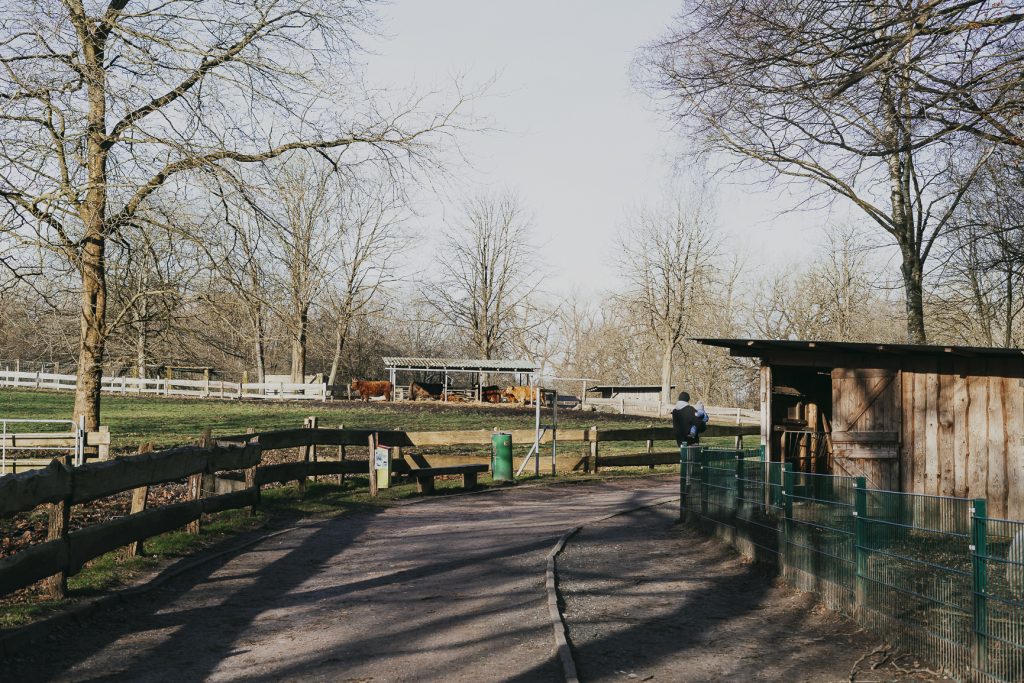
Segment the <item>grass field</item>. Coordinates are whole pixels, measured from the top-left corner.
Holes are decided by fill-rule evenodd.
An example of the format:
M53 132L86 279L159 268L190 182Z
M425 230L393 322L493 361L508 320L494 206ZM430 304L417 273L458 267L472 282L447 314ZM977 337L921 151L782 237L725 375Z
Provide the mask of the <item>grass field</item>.
M175 445L193 441L206 428L212 429L215 436L244 432L249 426L261 431L299 427L306 416L316 415L322 427L344 426L354 428L400 429L420 431L464 429L530 429L535 422L531 408L405 402L388 404L341 401L318 403L236 401L137 397L103 396L101 423L110 427L115 452L133 450L142 442L150 442L157 447ZM0 389L0 418L67 419L71 414L73 399L71 392ZM570 429L592 426L642 427L650 424L667 425L670 421L641 417L564 411L559 414L559 427ZM541 421L550 421L550 410L544 410Z

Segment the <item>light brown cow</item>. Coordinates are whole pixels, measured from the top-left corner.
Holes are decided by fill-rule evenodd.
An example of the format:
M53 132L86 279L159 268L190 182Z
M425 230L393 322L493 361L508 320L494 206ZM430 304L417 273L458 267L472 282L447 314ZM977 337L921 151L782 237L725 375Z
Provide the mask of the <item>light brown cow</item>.
M533 402L535 390L529 386L509 386L504 389L503 395L508 401L526 405Z
M365 402L369 401L371 397L384 397L384 400L391 401L393 394L393 384L389 381L373 381L357 380L353 379L351 383L351 388L353 392L357 393L361 400Z

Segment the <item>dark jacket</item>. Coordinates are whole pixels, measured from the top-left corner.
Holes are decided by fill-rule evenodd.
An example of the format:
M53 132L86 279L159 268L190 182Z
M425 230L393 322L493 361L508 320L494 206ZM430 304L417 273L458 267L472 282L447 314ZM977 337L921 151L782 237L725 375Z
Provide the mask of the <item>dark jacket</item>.
M681 409L673 409L672 413L673 433L678 445L689 444L695 444L699 441L699 437L690 437L691 427L697 424L696 409L691 405L687 405Z

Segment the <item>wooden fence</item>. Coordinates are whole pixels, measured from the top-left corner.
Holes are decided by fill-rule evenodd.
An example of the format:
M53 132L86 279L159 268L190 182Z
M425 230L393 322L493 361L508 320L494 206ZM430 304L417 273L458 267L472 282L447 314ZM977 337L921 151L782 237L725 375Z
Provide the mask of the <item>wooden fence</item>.
M407 474L431 464L403 448L490 444L493 432L482 430L432 432L304 427L297 429L244 434L219 438L212 447L189 446L89 463L72 468L67 457L56 459L43 469L0 477L0 518L47 506L49 521L47 541L0 560L0 596L47 578L51 595L64 595L67 577L80 571L87 561L119 548L133 548L144 539L186 526L196 532L202 514L256 505L260 499L260 487L268 483L298 481L303 488L308 477L368 472L368 460L346 460L346 446L367 447L372 435L381 444L398 448L393 472ZM672 440L671 428L558 430L558 442L589 442L591 452L576 463L575 469L605 466L648 465L679 462L678 448L658 454L651 448L656 441ZM133 490L131 514L72 532L68 530L72 506ZM148 510L144 507L149 486L188 479L188 501ZM601 442L645 442L646 453L600 456ZM261 464L264 450L303 448L303 460L276 464ZM747 426L709 425L706 436L741 436L758 432ZM317 460L316 447L339 446L337 458ZM522 444L533 443L533 430L512 430L513 441ZM244 472L238 479L217 478L216 473L231 470ZM547 432L541 442L550 444L551 436Z
M101 388L102 393L119 395L178 396L198 398L307 400L325 401L329 396L328 386L324 384L307 384L278 382L256 383L242 383L218 380L201 380L118 377L102 377ZM9 370L0 370L0 387L44 389L74 391L77 379L75 375L38 372L25 372Z
M481 430L415 431L393 430L302 428L298 429L219 437L221 443L245 444L255 437L264 449L278 449L323 446L365 446L370 436L376 434L381 445L398 448L403 457L413 458L411 465L423 466L423 461L400 449L454 446L489 446L494 431ZM619 429L600 429L595 426L584 429L557 429L557 444L589 444L589 453L582 457L570 458L568 462L559 461L561 469L596 471L601 467L624 466L638 466L679 463L679 452L677 448L656 452L653 447L658 442L675 442L671 427L654 427ZM710 424L702 438L724 437L740 439L744 436L760 435L759 426ZM487 454L472 455L430 455L430 463L439 466L487 461ZM642 442L645 448L641 453L601 455L601 443ZM507 430L511 434L513 444L532 445L536 439L533 429ZM540 441L541 445L550 445L553 439L550 431L545 431Z

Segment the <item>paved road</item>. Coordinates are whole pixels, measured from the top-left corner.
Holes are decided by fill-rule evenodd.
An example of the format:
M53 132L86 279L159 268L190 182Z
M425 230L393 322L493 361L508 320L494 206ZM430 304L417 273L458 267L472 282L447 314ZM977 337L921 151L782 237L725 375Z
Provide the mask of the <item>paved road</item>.
M35 647L31 659L0 664L0 680L22 681L319 681L510 681L528 683L563 680L553 654L544 583L545 556L566 528L678 493L677 482L671 477L616 481L592 485L522 488L493 493L446 498L343 517L269 539L236 556L216 560L168 582L163 587L90 619L87 623Z

